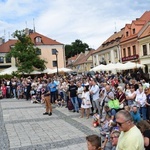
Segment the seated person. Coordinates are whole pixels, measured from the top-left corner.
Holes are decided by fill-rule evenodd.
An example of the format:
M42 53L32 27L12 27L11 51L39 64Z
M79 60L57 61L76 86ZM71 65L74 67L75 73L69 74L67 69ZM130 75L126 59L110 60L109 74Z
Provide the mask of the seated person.
M115 122L115 120L116 110L112 108L108 108L110 107L106 105L105 104L104 109L107 115L111 116L111 120Z
M101 147L101 138L99 136L95 135L90 135L86 137L87 144L88 150L102 150Z
M64 101L59 93L58 97L59 98L55 100L57 101L55 101L57 106L60 107L61 106L62 107L64 103Z
M98 126L100 121L99 120L100 118L99 113L98 115L97 113L93 115L93 126L96 127Z
M103 135L109 134L110 131L112 126L113 121L111 120L111 116L107 115L106 114L106 119L102 122L100 124L100 134Z
M130 113L132 117L135 124L139 122L141 119L140 112L139 114L137 106L132 106L132 109Z

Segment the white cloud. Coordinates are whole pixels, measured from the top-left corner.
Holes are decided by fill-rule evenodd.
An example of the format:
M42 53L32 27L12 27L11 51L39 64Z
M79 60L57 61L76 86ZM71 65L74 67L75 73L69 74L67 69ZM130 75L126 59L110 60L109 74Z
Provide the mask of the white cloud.
M0 2L0 36L3 36L4 31L13 33L17 29L21 30L25 28L27 23L27 27L33 28L33 17L35 20L36 31L49 37L55 39L60 42L65 44L69 44L77 39L79 39L88 44L92 47L98 48L102 42L106 40L115 30L115 21L116 23L116 27L118 32L126 23L131 23L132 20L136 18L141 16L145 11L149 9L149 0L145 0L144 2L141 0L136 1L136 0L132 2L132 6L130 0L123 1L117 0L93 0L95 1L87 0L78 0L74 1L68 0L57 0L53 1L41 0L42 1L36 0L9 0Z

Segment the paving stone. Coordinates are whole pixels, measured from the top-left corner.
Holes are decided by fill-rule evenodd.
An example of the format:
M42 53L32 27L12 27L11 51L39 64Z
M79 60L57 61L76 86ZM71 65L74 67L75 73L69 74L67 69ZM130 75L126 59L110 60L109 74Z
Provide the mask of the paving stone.
M31 104L29 101L13 99L3 99L0 103L0 145L1 145L0 149L7 150L52 150L86 150L87 148L85 136L91 134L98 134L99 131L89 125L91 125L92 118L88 120L84 119L82 120L78 118L80 114L70 112L65 108L61 108L61 109L53 107L53 116L43 116L42 114L45 109L43 105L39 104Z

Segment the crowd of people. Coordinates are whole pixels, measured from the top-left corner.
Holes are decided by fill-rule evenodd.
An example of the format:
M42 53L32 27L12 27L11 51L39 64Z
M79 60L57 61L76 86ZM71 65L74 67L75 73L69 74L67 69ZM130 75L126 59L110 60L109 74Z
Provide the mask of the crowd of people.
M136 79L130 77L130 73L125 76L121 74L116 75L107 73L96 73L95 76L86 76L82 75L78 76L69 75L63 76L57 76L49 77L46 75L39 77L31 78L30 76L25 78L23 77L19 78L15 77L9 80L5 79L1 80L1 84L0 93L1 98L10 98L31 100L32 103L45 103L46 109L43 115L52 115L52 104L58 107L65 107L71 111L71 112L78 113L81 119L85 117L88 119L91 115L93 119L93 127L98 127L100 131L101 142L100 146L98 142L94 142L99 146L94 146L96 149L115 150L142 150L144 149L149 150L150 148L150 105L150 84L141 78ZM88 142L90 141L89 147L92 147L91 143L92 139L97 139L99 142L99 138L94 135L86 138ZM94 148L89 148L89 150L94 150Z

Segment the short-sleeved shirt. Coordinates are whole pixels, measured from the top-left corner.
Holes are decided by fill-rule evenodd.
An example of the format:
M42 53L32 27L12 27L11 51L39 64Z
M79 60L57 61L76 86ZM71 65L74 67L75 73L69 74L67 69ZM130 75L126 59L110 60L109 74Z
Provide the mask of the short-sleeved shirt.
M78 89L76 85L70 85L68 90L70 93L70 97L77 97L77 89Z
M116 150L144 150L144 140L142 135L139 129L135 126L133 126L129 131L125 132L122 131L119 137L117 146Z

